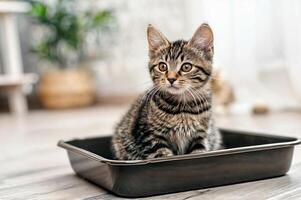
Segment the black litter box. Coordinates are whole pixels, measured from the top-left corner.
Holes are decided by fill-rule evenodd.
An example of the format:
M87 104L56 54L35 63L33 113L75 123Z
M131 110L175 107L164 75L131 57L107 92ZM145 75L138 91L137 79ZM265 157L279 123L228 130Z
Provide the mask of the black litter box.
M299 139L291 137L287 137L230 130L225 129L221 129L221 131L226 149L199 154L193 154L146 160L137 160L133 161L119 160L113 160L110 148L111 137L102 137L83 139L78 139L70 141L60 141L58 145L67 150L71 165L77 175L94 183L120 196L129 197L139 197L170 193L230 184L274 177L284 175L289 169L291 164L294 146L301 143Z

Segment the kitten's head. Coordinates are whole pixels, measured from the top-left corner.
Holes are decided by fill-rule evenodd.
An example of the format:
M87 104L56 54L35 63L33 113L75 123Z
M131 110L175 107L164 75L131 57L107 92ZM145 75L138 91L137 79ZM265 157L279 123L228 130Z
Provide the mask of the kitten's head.
M173 42L168 41L165 36L151 25L148 26L147 32L149 47L149 70L154 84L162 90L172 94L180 94L190 90L198 90L205 86L210 78L212 69L213 47L213 33L208 24L202 24L196 31L193 36L189 41L180 40Z

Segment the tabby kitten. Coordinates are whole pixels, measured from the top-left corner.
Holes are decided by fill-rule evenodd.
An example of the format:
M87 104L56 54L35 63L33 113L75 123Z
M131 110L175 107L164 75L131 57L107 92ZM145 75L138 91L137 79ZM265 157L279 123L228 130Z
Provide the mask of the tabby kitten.
M221 137L212 119L211 104L212 98L210 84L212 70L213 48L213 33L208 24L202 24L189 41L180 40L173 42L169 42L163 34L150 25L148 26L147 33L149 48L149 70L153 83L153 87L143 95L140 96L117 126L112 142L112 146L116 159L128 160L147 159L209 151L221 148Z

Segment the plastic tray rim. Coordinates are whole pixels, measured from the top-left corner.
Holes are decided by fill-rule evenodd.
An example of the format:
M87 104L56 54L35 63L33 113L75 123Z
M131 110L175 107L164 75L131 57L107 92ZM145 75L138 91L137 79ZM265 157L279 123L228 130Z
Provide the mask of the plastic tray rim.
M222 129L228 131L233 131L238 132L241 134L252 134L258 136L274 137L291 139L293 141L284 142L280 142L268 144L257 145L242 147L232 148L213 151L198 154L194 154L178 155L169 157L161 158L157 158L145 160L120 160L108 159L96 154L75 146L68 144L67 141L60 140L57 145L69 151L83 155L90 159L91 159L111 165L143 165L153 163L165 162L179 160L193 159L200 158L225 155L242 153L249 152L266 150L287 147L296 145L301 144L301 139L293 137L288 137L269 134L262 134L243 131L234 130L228 129Z

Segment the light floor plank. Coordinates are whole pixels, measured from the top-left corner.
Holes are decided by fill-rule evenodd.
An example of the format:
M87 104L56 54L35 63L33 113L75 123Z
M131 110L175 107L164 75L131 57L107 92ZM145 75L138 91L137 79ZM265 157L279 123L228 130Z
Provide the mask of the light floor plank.
M126 110L127 106L115 107L105 106L107 107L97 107L74 110L56 111L35 111L30 113L26 118L22 117L15 117L5 114L0 115L0 199L10 200L21 199L84 199L88 200L109 199L122 199L106 192L106 191L77 177L73 172L69 164L67 157L66 152L56 146L58 140L104 135L112 133L114 125ZM271 179L238 184L159 196L144 198L148 200L153 199L214 199L218 200L231 199L269 199L273 200L288 199L301 199L301 147L296 147L292 168L286 176ZM217 116L217 123L222 127L246 130L250 130L284 135L301 137L301 113L275 113L277 114L262 116Z

